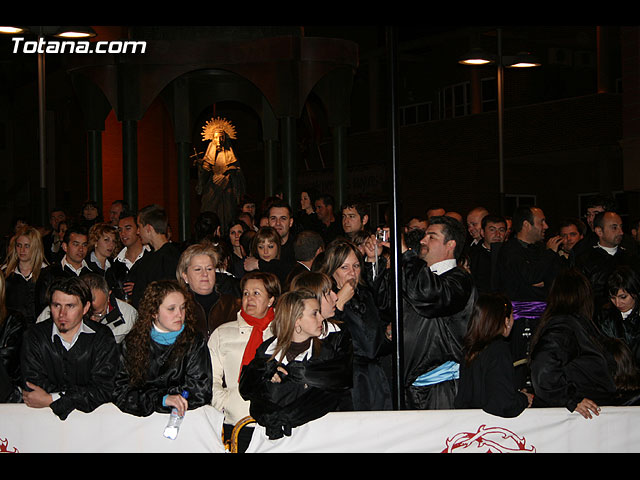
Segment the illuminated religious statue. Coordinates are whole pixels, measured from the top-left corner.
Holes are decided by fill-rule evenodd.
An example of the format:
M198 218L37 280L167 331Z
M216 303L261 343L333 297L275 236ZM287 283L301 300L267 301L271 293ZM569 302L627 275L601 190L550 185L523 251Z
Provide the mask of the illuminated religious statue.
M198 183L195 190L201 197L201 212L207 211L216 213L220 219L223 232L225 231L236 214L240 197L246 192L245 180L238 161L231 146L231 140L236 138L236 130L228 120L217 117L212 119L205 124L202 132L203 140L210 141L204 157L195 161L198 168Z

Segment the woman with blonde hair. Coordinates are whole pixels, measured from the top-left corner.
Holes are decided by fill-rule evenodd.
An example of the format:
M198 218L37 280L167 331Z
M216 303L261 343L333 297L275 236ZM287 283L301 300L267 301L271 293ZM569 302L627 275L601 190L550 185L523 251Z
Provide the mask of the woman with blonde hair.
M16 234L11 238L8 248L6 265L4 271L6 282L6 288L5 295L7 308L21 313L29 323L35 323L38 312L36 312L36 283L43 268L47 266L41 234L36 228L28 225L23 225L17 229Z
M118 239L119 237L117 229L112 225L105 223L97 223L90 228L88 238L88 251L86 261L90 269L94 272L104 275L106 271L110 268L112 260L117 253L118 247Z
M194 300L194 311L198 330L204 335L207 340L216 327L225 322L235 320L237 313L241 308L239 282L231 276L216 272L220 259L219 247L207 241L191 245L181 254L178 264L176 274L179 283L190 292Z
M239 388L241 396L250 402L250 414L265 430L269 439L277 439L291 434L292 429L338 409L345 396L349 394L353 379L352 364L352 346L348 333L341 331L326 333L324 320L320 312L320 306L315 293L309 290L301 289L287 292L280 298L271 329L274 335L259 347L252 362L243 369Z
M169 413L174 406L182 416L187 409L194 409L211 403L212 395L211 361L204 337L197 331L191 296L174 280L153 281L146 288L138 310L138 319L123 341L120 368L115 381L114 403L124 412L137 416L148 416L155 412ZM181 394L184 390L189 394L186 400Z

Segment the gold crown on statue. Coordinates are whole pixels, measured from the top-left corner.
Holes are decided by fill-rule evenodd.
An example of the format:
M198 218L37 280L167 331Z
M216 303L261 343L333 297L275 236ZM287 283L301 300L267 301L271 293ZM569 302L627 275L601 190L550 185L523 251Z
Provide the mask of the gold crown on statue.
M207 122L203 128L202 132L203 140L212 140L215 132L225 132L226 136L232 139L236 139L236 131L234 126L227 120L223 118L217 117L219 118L213 118Z

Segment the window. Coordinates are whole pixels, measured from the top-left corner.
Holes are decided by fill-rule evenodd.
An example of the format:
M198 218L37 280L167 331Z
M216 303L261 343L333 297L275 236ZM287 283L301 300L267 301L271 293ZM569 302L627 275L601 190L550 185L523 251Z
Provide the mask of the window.
M401 126L408 125L413 125L427 122L431 120L431 110L432 102L425 102L417 104L409 105L400 108L399 122Z
M438 92L439 108L439 118L443 119L461 117L470 113L471 98L470 95L470 81L461 83L445 87Z

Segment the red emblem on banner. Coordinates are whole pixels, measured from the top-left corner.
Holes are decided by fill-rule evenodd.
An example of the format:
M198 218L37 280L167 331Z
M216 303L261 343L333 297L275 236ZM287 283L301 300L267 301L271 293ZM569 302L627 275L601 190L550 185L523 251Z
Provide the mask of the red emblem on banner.
M486 425L481 425L475 433L471 432L461 432L447 439L445 448L441 453L453 453L457 451L470 451L482 453L535 453L535 447L526 445L526 440L505 428L499 427L486 427Z
M14 447L13 446L13 450L10 450L8 446L8 439L0 439L0 453L19 453L19 451Z

